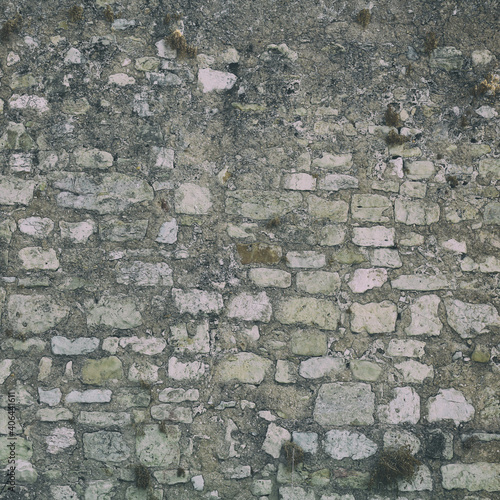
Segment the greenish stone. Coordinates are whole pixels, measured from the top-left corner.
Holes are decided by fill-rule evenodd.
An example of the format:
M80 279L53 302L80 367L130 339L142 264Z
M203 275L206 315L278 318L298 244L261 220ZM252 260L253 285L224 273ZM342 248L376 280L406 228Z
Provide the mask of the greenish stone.
M244 104L236 102L231 103L231 104L233 108L243 112L263 112L267 109L266 105L252 104Z
M33 141L29 135L26 132L25 126L21 123L8 122L5 133L0 138L0 150L6 149L28 151L33 147Z
M81 115L87 113L90 108L90 105L87 99L84 97L79 99L73 100L66 100L63 102L62 109L63 112L72 115Z
M293 354L308 356L321 356L327 354L327 341L326 334L319 332L307 330L300 330L292 333L291 344L291 349Z
M460 70L464 62L464 59L461 51L451 46L446 47L442 47L438 48L433 51L430 59L429 64L432 68L438 68L443 69L446 71Z
M336 252L333 255L333 259L338 262L342 264L352 265L353 264L357 264L367 261L366 257L358 250L353 247L347 246Z
M379 377L383 369L378 364L369 361L361 360L353 360L350 364L351 370L355 378L359 380L370 381L376 381Z
M121 379L123 376L122 362L115 356L111 356L106 358L102 358L98 360L87 360L82 369L82 380L84 384L100 385L107 380L114 379Z
M0 436L0 460L2 464L6 464L7 461L10 454L10 450L9 446L14 442L15 444L15 454L16 460L29 460L32 456L33 452L32 447L32 443L26 439L17 436L16 440L12 442L12 439L7 436Z
M24 89L35 86L37 82L33 75L29 73L24 74L14 73L11 78L10 88L13 90L20 89Z
M490 353L488 349L486 347L482 346L476 346L476 347L471 357L472 360L479 363L488 363L490 359Z
M327 486L330 482L330 470L328 469L321 469L311 474L309 478L310 484L313 486L319 487L323 487Z
M364 490L368 489L370 480L370 473L358 471L342 469L338 475L334 480L335 485L341 488L352 489L359 489ZM334 470L334 476L336 476L338 471Z

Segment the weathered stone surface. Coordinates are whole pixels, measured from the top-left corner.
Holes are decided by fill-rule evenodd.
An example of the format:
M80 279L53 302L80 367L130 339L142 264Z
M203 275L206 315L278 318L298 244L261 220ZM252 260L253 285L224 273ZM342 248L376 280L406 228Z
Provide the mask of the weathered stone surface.
M227 193L226 202L226 213L261 220L271 219L277 217L281 217L296 208L299 208L302 203L302 194L293 192L285 193L266 191L256 192L248 190L238 190Z
M335 330L341 315L338 308L332 301L310 298L291 298L289 299L282 299L279 303L275 315L276 320L283 324L299 324L315 326L325 330Z
M435 174L435 169L434 164L430 161L405 161L404 166L405 166L406 174L407 178L411 180L418 180L427 179L431 177Z
M72 391L66 396L65 401L68 403L106 403L111 401L112 391L107 389L103 390L97 389L82 391Z
M57 270L60 264L54 249L49 249L45 250L40 247L25 247L19 251L19 258L21 259L23 267L29 270L33 269L44 270Z
M242 293L230 300L227 310L228 310L227 314L229 318L241 319L247 321L256 321L269 322L270 320L272 311L271 304L265 291L257 294Z
M103 462L108 462L119 463L127 460L131 452L129 447L126 443L121 433L108 431L99 431L92 433L87 433L83 434L83 441L84 453L87 458Z
M358 246L379 247L389 247L394 246L395 229L382 226L373 226L375 227L363 228L353 227L353 243Z
M266 436L262 448L263 450L274 458L279 458L282 446L286 442L291 440L291 436L290 432L283 428L271 423L267 429Z
M232 88L237 80L237 76L231 73L213 70L209 68L199 69L198 76L198 80L202 87L203 92L205 93L213 91L227 90Z
M431 472L426 465L420 465L415 472L414 477L410 480L398 480L398 490L403 492L424 491L433 491L433 484Z
M132 298L125 296L105 296L100 299L98 303L89 303L87 314L87 326L97 326L101 325L121 329L128 329L136 327L142 324L141 314Z
M341 372L346 367L343 358L325 357L313 357L301 362L299 370L300 376L307 379L315 379L327 376L332 374Z
M378 414L381 421L390 424L398 424L408 422L408 423L417 424L420 419L420 398L417 392L412 387L398 387L394 389L395 397L388 405L380 405L378 409Z
M466 303L456 299L445 299L444 301L446 308L448 324L463 338L470 338L490 332L490 328L500 326L500 316L495 308L489 304L476 304Z
M7 302L7 317L9 325L15 332L24 333L30 333L38 334L43 333L52 328L68 317L70 309L64 305L60 305L47 296L41 295L11 295Z
M352 154L348 153L347 154L333 155L327 152L323 153L321 158L313 159L312 166L314 167L328 169L348 168L352 166Z
M427 378L434 378L434 371L433 367L428 365L417 362L413 360L409 360L395 365L395 367L401 372L404 383L409 383L420 384Z
M363 425L370 425L374 423L373 414L375 407L375 396L371 389L370 385L362 383L345 383L340 382L321 385L316 401L313 415L315 421L324 426Z
M414 275L401 275L396 279L391 281L392 288L402 290L428 291L446 289L450 287L448 280L444 277L438 276Z
M108 173L102 180L84 173L74 172L67 172L63 175L57 175L53 184L55 188L62 191L55 197L59 207L95 211L101 214L106 214L122 212L132 205L141 202L153 200L153 190L146 181L119 173Z
M150 384L157 382L159 377L158 372L160 367L150 362L145 361L141 361L132 364L129 369L128 378L129 381Z
M428 225L437 222L440 216L440 210L438 204L426 201L416 200L411 201L399 199L395 201L395 221L408 225Z
M327 219L333 222L346 222L348 218L349 205L345 202L341 200L330 200L311 195L308 198L308 209L311 216L315 218L323 219Z
M378 380L382 372L382 368L379 364L372 362L364 360L351 360L350 363L350 367L353 375L356 379L366 381L374 381Z
M356 195L358 194L352 196L351 207L351 213L353 218L361 221L370 222L389 222L392 218L392 211L393 213L392 203L387 197L380 195Z
M387 273L386 269L374 269L356 269L352 278L348 283L348 285L354 293L363 293L368 290L372 289L376 287L381 287L387 280Z
M411 314L411 323L405 331L408 335L424 335L435 336L441 334L442 324L438 316L438 309L440 302L440 298L436 295L427 295L417 298L416 301L410 306Z
M268 287L287 288L291 286L291 274L285 271L275 269L263 268L254 268L249 270L248 275L249 278L255 285L263 287Z
M51 454L57 454L64 451L65 449L76 445L77 441L75 437L75 433L74 429L65 427L58 427L46 438L47 452Z
M326 257L324 254L312 251L293 251L286 254L286 262L288 267L295 268L320 268L326 266Z
M99 345L99 339L94 337L92 338L79 338L72 340L62 336L54 336L51 340L51 346L53 354L60 355L83 355L95 351Z
M322 294L329 295L333 294L339 290L341 285L340 278L338 273L334 273L322 271L312 271L308 272L297 272L296 282L297 290L313 294Z
M309 191L315 190L316 186L316 179L309 174L305 173L297 173L295 174L289 174L284 176L283 181L283 185L284 189L290 190Z
M272 364L270 360L248 352L243 352L232 355L226 357L220 361L216 368L216 375L221 382L228 382L232 379L242 383L255 384L260 384L264 379L265 373Z
M324 447L326 453L336 460L341 460L344 458L349 458L356 460L367 458L377 452L377 445L363 434L346 430L332 430L327 432L325 436Z
M179 442L181 437L181 433L178 426L172 425L166 426L166 433L161 432L158 425L145 425L143 435L137 435L136 442L136 450L137 456L141 463L146 466L167 468L170 467L178 467L180 456L180 451Z
M25 234L38 238L43 238L48 236L52 231L54 227L54 222L50 218L34 217L27 217L29 218L19 220L18 225L19 231Z
M86 425L108 428L112 426L122 427L131 423L131 417L129 413L123 412L115 412L81 411L79 415L78 421Z
M82 380L84 384L102 385L106 380L121 379L123 375L122 363L119 358L112 356L110 357L106 357L96 360L86 360L82 368Z
M0 138L0 150L14 150L29 151L33 146L33 140L27 132L25 126L21 123L9 122L4 133ZM31 185L32 181L26 181L30 184L21 183L21 186L25 186ZM17 183L14 183L14 189L16 189ZM14 203L5 203L9 205ZM24 204L28 203L21 203Z
M82 222L73 223L69 222L61 221L59 223L62 238L69 239L76 243L86 243L88 239L92 234L96 232L96 226L95 222L90 219L88 219Z
M359 185L359 182L357 178L352 176L341 174L329 174L319 181L319 189L333 191L338 191L344 189L357 189Z
M208 321L202 321L201 323L197 324L193 331L188 332L185 324L172 325L170 329L171 333L169 340L169 344L174 346L174 350L176 353L181 352L191 352L208 353L210 350L210 335Z
M418 357L418 358L423 357L425 353L424 349L426 344L423 342L412 340L402 340L392 339L389 343L387 350L388 354L391 356Z
M437 395L429 399L428 404L428 421L433 422L445 420L453 420L456 426L457 425L462 422L466 422L470 420L474 417L475 411L474 407L469 403L467 401L462 393L455 389L440 389Z
M191 183L184 183L175 192L175 207L177 213L188 214L207 214L212 207L211 196L210 192L208 188Z
M156 264L147 263L139 261L135 261L129 264L127 263L120 264L117 269L117 275L116 282L121 284L140 286L173 286L172 274L172 270L167 264L163 262Z
M172 295L176 306L179 310L181 314L188 313L192 315L196 315L203 313L217 312L222 308L223 304L222 296L219 293L196 289L192 289L186 291L174 288L172 291Z
M146 234L148 226L148 220L144 219L134 220L129 222L118 219L110 219L99 224L99 234L100 238L107 241L122 242L132 240L143 240Z
M110 153L105 151L101 151L95 148L87 148L79 147L73 152L74 158L76 165L80 166L84 168L95 169L107 169L112 166L113 162L113 157Z
M489 224L500 225L500 202L492 202L487 204L484 210L484 223Z
M370 334L394 332L395 328L397 316L397 309L395 304L389 301L384 301L380 303L369 303L364 305L357 303L352 304L351 309L352 312L351 327L352 332L366 332Z
M184 407L180 407L175 405L167 404L151 406L151 415L153 419L164 421L162 420L167 420L173 422L178 422L188 424L192 423L193 420L192 411L190 408Z
M443 69L447 71L460 70L464 62L463 56L461 51L451 46L443 47L435 49L432 53L429 63L430 67Z
M489 492L493 492L500 491L500 464L481 462L470 464L449 464L441 467L442 480L443 488L447 490L460 489L465 489L469 491L479 491L483 490Z
M185 380L198 379L202 377L208 370L208 365L205 364L199 361L196 361L184 363L180 361L175 357L169 358L168 367L168 376L175 380Z
M236 248L242 264L276 264L282 259L282 248L276 245L272 245L258 243L249 245L237 244Z
M305 356L321 356L326 354L327 350L327 342L326 335L320 332L308 329L309 330L298 330L292 333L291 342L290 346L292 353Z
M160 243L171 244L175 243L177 240L178 229L178 225L175 218L170 221L164 222L161 226L159 230L157 238L154 240Z
M39 402L47 404L50 406L54 406L59 404L62 395L61 390L57 388L50 390L44 390L40 388L38 390L39 398Z
M0 176L0 205L29 205L33 199L34 190L36 185L35 181L27 181L12 177Z
M319 244L323 246L334 246L339 245L344 242L345 238L345 227L338 225L326 225L321 228L320 235Z

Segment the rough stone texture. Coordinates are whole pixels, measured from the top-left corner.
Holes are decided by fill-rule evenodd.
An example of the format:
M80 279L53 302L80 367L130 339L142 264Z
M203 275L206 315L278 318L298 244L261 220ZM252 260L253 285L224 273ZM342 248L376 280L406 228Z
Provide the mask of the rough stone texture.
M177 3L97 0L93 2L6 2L0 22L0 456L5 474L11 399L15 399L16 487L11 497L26 500L201 500L206 498L277 500L422 500L498 496L498 385L500 314L498 287L500 237L499 62L496 0L457 2L382 0L375 2L222 1ZM414 477L378 492L366 489L379 449L407 445L422 463ZM290 440L304 450L303 463L290 467L283 446ZM148 467L152 485L145 489L135 482L135 466Z

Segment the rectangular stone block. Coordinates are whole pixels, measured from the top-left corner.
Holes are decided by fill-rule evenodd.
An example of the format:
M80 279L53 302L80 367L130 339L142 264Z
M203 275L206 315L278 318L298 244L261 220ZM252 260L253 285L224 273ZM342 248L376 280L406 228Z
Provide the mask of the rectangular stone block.
M356 195L358 194L352 196L351 207L351 213L353 218L359 220L369 222L389 222L393 216L393 212L392 203L389 198L381 195Z
M353 227L353 243L358 246L381 247L390 247L394 246L395 230L394 228L389 228L382 226L376 226L367 228Z
M291 274L285 271L275 269L261 268L254 268L249 270L248 276L253 283L258 286L264 287L268 287L287 288L291 286Z
M259 192L248 190L239 190L227 192L225 211L229 214L241 216L259 220L264 220L282 216L291 211L300 207L302 203L302 194L293 192L283 193L272 191L263 191Z
M493 492L500 491L500 464L494 463L479 462L470 464L450 464L441 467L442 479L443 488L447 490L458 489L464 489L470 491L483 491Z
M291 251L286 254L286 258L287 266L293 268L320 268L326 266L326 255L313 251Z
M345 201L339 200L330 200L311 195L308 198L308 208L310 216L317 218L325 218L335 222L346 222L348 217L348 212L349 206Z
M315 326L327 330L336 330L340 317L340 313L338 308L333 301L311 298L290 298L281 300L278 306L275 316L278 321L283 324L299 324Z
M395 201L395 221L408 225L429 225L438 221L440 217L440 209L437 203L421 200L405 200L399 199Z
M309 272L298 272L296 279L297 290L313 294L324 294L326 295L335 293L340 289L341 281L338 273L334 273L322 271L311 271Z

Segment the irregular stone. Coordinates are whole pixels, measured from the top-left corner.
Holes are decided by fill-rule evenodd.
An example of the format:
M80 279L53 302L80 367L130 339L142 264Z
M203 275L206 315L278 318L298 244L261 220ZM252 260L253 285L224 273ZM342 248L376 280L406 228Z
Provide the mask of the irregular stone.
M339 245L343 243L345 239L345 229L343 226L335 225L326 225L320 228L320 234L319 245L324 246L334 246Z
M163 402L174 403L178 403L186 401L198 401L199 397L199 393L198 389L189 389L185 390L181 388L167 388L158 393L158 397L159 401Z
M403 380L403 382L408 383L420 384L427 378L434 378L434 371L433 367L428 365L417 362L413 360L409 360L395 365L395 368L401 372Z
M99 339L94 337L90 338L83 338L83 337L72 340L62 336L54 336L51 340L51 346L53 354L60 355L83 355L95 351L99 345Z
M420 398L417 392L412 387L397 387L394 389L395 397L388 405L380 405L378 408L378 412L381 422L392 424L408 423L417 424L420 419Z
M213 70L209 68L199 69L198 76L198 80L202 86L203 93L214 91L227 90L231 89L234 85L237 79L237 76L231 73Z
M324 218L334 222L346 222L348 218L349 205L345 202L341 200L330 200L311 195L307 198L308 204L308 209L309 213L312 217L322 219Z
M57 205L61 207L96 211L100 214L106 214L122 212L134 204L146 201L151 201L154 197L153 190L146 181L119 173L109 173L100 181L95 177L82 172L65 172L64 175L58 174L53 184L56 189L63 190L56 197Z
M259 264L278 264L282 257L282 247L275 245L271 245L259 243L249 245L239 244L236 245L237 252L243 265L254 263Z
M338 273L334 273L322 271L312 271L308 272L297 272L296 283L297 290L313 294L323 294L328 295L333 294L340 289L341 283Z
M314 159L311 165L316 168L329 169L345 168L349 168L353 165L352 158L352 153L345 154L335 155L328 153L323 152L321 158Z
M372 289L376 287L381 287L387 280L387 273L386 269L374 269L356 269L352 278L348 283L348 285L354 293L363 293L368 290Z
M322 385L319 390L315 405L313 416L315 421L324 426L365 425L371 425L374 423L373 414L375 407L375 396L371 389L371 385L361 383L337 382Z
M41 295L11 295L8 300L7 305L7 316L8 322L13 331L18 333L41 334L54 327L68 317L70 310L67 306L61 305L53 301L50 297Z
M279 458L282 446L286 442L291 440L291 436L290 432L283 428L278 426L271 422L267 429L266 436L264 442L262 446L262 450L269 454L274 458Z
M104 462L108 462L119 463L127 460L131 453L129 448L120 432L102 431L91 433L83 433L83 443L84 453L86 458Z
M260 384L264 379L266 370L267 371L272 363L269 359L264 358L248 352L232 354L227 356L220 361L216 368L216 375L219 380L224 383L234 380L242 383L253 384Z
M331 430L326 433L324 443L324 448L326 453L336 460L341 460L345 458L350 458L354 460L358 460L366 458L376 453L378 446L363 434L346 430Z
M395 304L389 301L385 301L378 303L369 303L364 305L357 303L352 304L351 309L352 313L351 326L351 331L359 333L366 332L370 334L394 332L395 328L397 316L397 308Z
M487 347L483 346L476 345L476 346L471 356L472 361L480 363L485 363L489 362L491 357L489 349Z
M61 238L68 239L72 240L75 243L86 243L91 235L96 232L96 225L94 221L90 219L80 222L74 223L62 221L59 222L59 226L61 231Z
M486 176L489 174L493 174L493 178L500 178L500 158L488 158L486 159L480 160L479 165L478 171L481 176Z
M498 116L498 114L493 107L484 105L475 110L476 114L477 114L482 117L487 119L491 119L497 116Z
M85 114L89 111L91 107L87 99L85 97L74 100L72 99L64 99L62 106L62 112L72 115L81 115Z
M490 63L494 58L493 54L488 50L486 49L482 49L484 50L474 50L471 54L472 64L474 67L480 65L485 65Z
M411 324L404 331L409 335L423 335L436 336L441 334L442 324L438 316L438 309L440 302L440 298L436 295L426 295L418 298L415 301L410 307L411 313Z
M395 229L382 226L376 226L372 227L366 228L353 227L353 243L359 246L382 247L390 247L394 246Z
M152 57L142 57L135 60L135 68L139 71L156 71L159 69L160 61L158 58Z
M33 141L26 131L25 126L21 123L9 122L4 133L0 138L0 149L28 151L33 148ZM19 178L18 182L13 182L14 189L18 186L30 186L34 181L21 181ZM14 203L5 203L9 205ZM18 193L17 196L21 196ZM28 204L27 202L22 204Z
M54 406L59 404L62 395L61 390L57 388L50 390L45 390L38 388L39 399L40 403L44 403L50 406Z
M219 293L196 289L192 289L185 291L173 288L172 291L172 295L176 306L179 310L181 314L188 313L193 315L197 315L201 313L205 313L218 312L223 306L223 302L222 297Z
M71 47L67 52L63 62L66 64L80 64L84 61L83 60L81 53L77 48Z
M177 241L178 229L178 225L175 218L170 221L164 222L161 226L159 230L157 238L154 240L157 242L167 244L172 244Z
M70 486L50 486L51 496L52 500L78 500L78 496L76 492L72 490Z
M169 343L174 346L174 350L176 353L181 352L195 352L206 353L210 352L210 334L208 321L204 321L196 325L194 334L189 335L185 324L173 325L170 328L171 332L171 336L169 339Z
M18 178L3 176L0 175L0 205L14 205L18 204L23 205L29 205L33 199L33 194L36 184L34 181L18 179Z
M426 184L421 182L405 181L400 187L400 194L407 197L418 198L423 198L426 196L427 188Z
M166 342L163 338L147 337L142 337L132 336L134 337L122 338L119 341L120 347L125 348L131 346L132 351L138 353L145 355L155 355L159 354L164 351L166 346ZM103 344L103 350L104 348L104 342Z
M87 487L85 491L85 496L84 500L112 500L113 496L113 492L116 485L112 481L98 480L96 481L89 481Z
M379 364L372 362L364 360L350 360L350 367L353 375L356 379L366 381L376 381L380 376L382 372L382 368Z
M108 152L99 150L95 148L88 148L78 147L73 153L76 164L84 168L97 169L107 169L112 166L113 162L113 156Z
M431 68L439 68L448 71L460 70L464 62L463 56L461 51L451 46L441 47L434 49L429 60L429 64Z
M315 496L314 491L310 490L308 491L300 487L294 486L283 486L279 488L280 499L285 500L315 500Z
M251 492L254 496L259 497L271 494L273 485L272 480L268 479L255 479L252 483L251 488Z
M47 452L51 454L58 454L66 449L76 445L77 441L75 438L75 430L71 428L62 427L58 427L46 438Z
M151 406L151 415L153 419L164 421L164 420L189 424L192 423L193 419L192 411L190 408L177 406L168 404L161 405Z
M134 78L124 73L117 73L109 76L108 80L108 84L114 84L120 86L132 85L136 83L135 78Z
M124 284L138 286L173 286L172 270L167 264L163 262L155 264L147 263L139 261L135 261L131 263L121 263L117 268L117 273L116 282Z
M171 357L168 362L168 376L175 380L183 380L198 379L202 377L208 370L208 365L198 361L189 362L185 363L180 362L176 357Z
M90 302L87 305L87 326L97 326L102 325L120 329L129 329L142 325L142 320L141 315L134 301L129 297L122 295L116 296L105 296L101 298L97 304Z
M405 290L426 291L446 289L450 287L446 277L419 275L401 275L396 279L391 281L391 285L393 289Z
M285 271L275 269L263 268L253 268L249 270L248 275L249 279L257 286L266 287L287 288L291 286L291 274Z
M458 489L464 489L470 491L482 491L493 492L500 491L500 464L496 463L477 462L470 464L449 464L441 467L442 480L443 488L447 490Z
M329 174L324 177L319 183L319 189L333 191L338 191L344 189L358 189L359 182L357 178L352 176L341 174Z
M327 376L333 373L338 373L344 370L345 366L344 358L324 357L312 357L300 363L299 373L301 377L308 379L315 379Z
M327 330L336 330L340 316L339 308L331 301L312 298L290 298L288 299L283 299L278 303L278 307L275 316L276 320L283 324L295 324L295 323L314 326Z
M5 217L0 222L0 244L5 245L6 248L10 243L12 237L12 233L16 230L16 222L12 219Z
M207 214L210 210L212 206L211 197L209 189L192 183L186 183L179 186L179 188L175 190L175 208L177 213L188 214Z
M111 220L102 221L99 225L99 235L102 240L118 242L122 242L132 240L141 240L145 238L148 226L148 219L139 219L128 222L118 219L109 219Z
M316 186L316 178L309 174L305 173L295 173L293 174L288 174L283 177L283 188L289 190L310 191L315 190Z
M286 262L288 267L295 268L320 268L326 266L326 255L313 251L291 251L286 254Z
M405 173L407 178L411 180L420 180L427 179L431 177L435 174L435 168L433 162L429 161L404 161L404 167Z
M500 326L500 317L495 307L489 304L476 304L466 303L456 299L448 299L444 300L446 308L448 324L463 338L471 338L481 334L490 333L490 327L496 327Z
M112 426L122 427L131 424L131 414L124 412L110 412L88 411L81 411L78 418L78 422L81 424L108 428Z
M247 321L255 321L270 322L272 311L271 304L267 295L264 291L257 294L252 294L244 292L232 298L229 302L227 316L230 318L235 318Z
M297 372L296 365L291 362L283 360L277 360L276 366L275 379L276 382L284 384L292 384L296 382L297 378Z
M407 200L397 199L395 202L395 221L409 225L429 225L438 221L440 216L439 204L430 202L427 200Z
M450 240L445 241L440 245L447 250L452 251L456 253L466 253L467 250L465 241L461 242L454 239L450 239Z
M450 389L440 389L438 393L435 397L429 398L428 403L428 416L427 418L429 422L435 422L445 420L453 420L457 426L462 422L470 421L474 417L475 411L474 407L468 403L463 394L457 390L452 388Z
M292 333L290 347L293 354L308 356L321 356L327 354L327 342L326 335L323 333L311 330L298 330Z
M392 203L387 197L380 195L360 195L356 194L352 196L351 207L351 213L353 218L359 220L369 222L389 222L392 218L392 211L393 213Z
M433 485L432 476L428 467L424 465L420 465L416 470L414 476L409 480L398 480L398 490L403 492L408 491L408 492L417 491L433 491Z
M30 217L25 219L20 219L18 222L18 227L21 232L30 236L38 238L43 238L48 236L52 232L54 227L54 223L51 219L47 218L35 217Z
M158 379L158 374L159 366L145 361L138 362L132 363L130 367L128 376L128 380L134 382L138 382L151 384L155 383Z
M95 390L77 391L72 391L67 395L65 399L66 403L106 403L111 401L112 391L107 389L104 390L96 389Z
M21 95L17 94L13 94L9 100L9 107L12 109L31 109L36 111L42 113L49 111L48 102L44 97L40 97L35 95L26 95L28 94Z
M411 340L400 340L394 339L389 342L387 353L391 356L418 357L418 358L423 357L425 353L424 349L426 344L423 342Z
M483 219L485 224L491 224L500 225L500 202L492 202L485 206Z
M151 72L147 72L146 77L152 86L157 85L161 87L168 86L182 86L183 80L173 73L169 72L163 73Z
M487 256L484 261L479 264L479 270L480 272L489 273L496 273L500 272L500 258L498 258L494 256Z
M181 437L181 433L178 426L171 425L165 426L166 433L161 432L158 425L146 425L143 427L144 433L141 435L137 434L136 443L136 448L137 458L146 466L167 468L170 467L177 467L180 459L180 451L179 442Z
M45 250L41 247L26 247L19 250L18 255L22 262L22 266L26 269L52 270L56 270L59 268L60 264L54 249L49 249Z
M18 465L18 461L23 460L30 460L33 454L32 446L32 442L19 436L16 436L15 448L16 450L16 466ZM6 464L10 454L10 450L9 446L12 442L11 436L0 436L0 460L2 464Z
M112 356L110 357L106 357L96 360L92 359L86 360L82 368L82 380L84 384L102 385L106 381L116 379L121 379L123 376L122 364L119 358Z
M282 217L287 213L301 206L302 202L302 194L294 192L288 192L284 193L269 191L236 190L227 192L225 209L227 214L238 215L252 219L263 220L272 219L276 217Z

